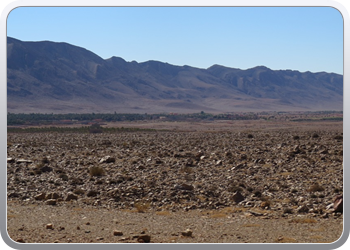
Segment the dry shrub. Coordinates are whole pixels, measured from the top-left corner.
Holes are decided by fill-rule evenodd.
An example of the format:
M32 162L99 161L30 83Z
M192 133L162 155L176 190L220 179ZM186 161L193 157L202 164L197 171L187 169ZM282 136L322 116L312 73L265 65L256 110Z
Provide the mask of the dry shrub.
M223 218L227 217L227 214L223 213L213 213L215 214L211 214L210 217L213 218Z
M325 232L326 230L326 228L324 227L320 227L316 228L311 228L310 231L313 232Z
M149 202L148 202L138 202L134 204L134 206L136 209L138 213L144 213L148 208L149 210L150 204Z
M290 219L289 223L316 223L318 222L314 219L310 218L295 218L291 220Z
M165 215L170 215L170 212L168 211L159 211L155 213L158 215L162 215L167 216Z
M322 236L318 235L317 235L310 236L310 239L314 239L319 240L325 238Z
M89 174L92 176L103 176L105 173L104 169L102 167L98 166L93 166L89 168Z
M9 214L8 213L7 218L16 218L18 216L15 214Z
M242 227L261 227L261 225L259 224L246 224L242 225Z
M315 184L314 184L307 190L310 192L320 192L324 191L324 188L317 183Z

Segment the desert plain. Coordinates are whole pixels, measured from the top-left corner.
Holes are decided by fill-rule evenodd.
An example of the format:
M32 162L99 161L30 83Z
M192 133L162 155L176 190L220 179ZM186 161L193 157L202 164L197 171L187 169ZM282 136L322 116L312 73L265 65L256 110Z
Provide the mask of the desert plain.
M284 121L272 122L257 120L253 121L224 121L172 122L168 121L108 123L102 126L109 127L140 128L139 131L121 131L114 133L7 133L7 228L9 237L16 242L25 243L223 243L330 243L339 239L343 231L343 214L340 208L335 209L335 198L343 195L343 123L339 121L324 121L298 122Z

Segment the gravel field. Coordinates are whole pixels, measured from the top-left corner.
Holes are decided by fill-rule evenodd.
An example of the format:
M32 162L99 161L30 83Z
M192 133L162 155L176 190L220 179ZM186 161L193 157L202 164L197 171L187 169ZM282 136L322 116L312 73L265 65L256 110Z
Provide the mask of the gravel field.
M320 123L311 126L288 124L288 129L282 126L271 128L236 128L230 129L219 127L214 131L147 131L94 134L40 133L8 133L7 162L8 222L8 235L17 242L116 242L120 243L135 242L189 242L193 243L246 242L334 242L341 236L343 228L342 201L343 185L343 156L342 123Z

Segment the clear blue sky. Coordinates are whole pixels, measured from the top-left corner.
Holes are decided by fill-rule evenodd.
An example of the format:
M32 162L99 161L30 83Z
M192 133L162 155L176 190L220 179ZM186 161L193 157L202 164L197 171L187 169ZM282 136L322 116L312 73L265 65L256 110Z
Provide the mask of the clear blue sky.
M343 20L340 12L330 7L20 7L10 12L7 24L7 35L25 41L41 41L46 40L58 42L65 42L88 49L105 59L115 56L121 57L128 61L144 62L150 60L156 60L176 65L188 65L201 68L207 68L214 64L218 64L235 68L246 69L261 65L274 69L287 69L316 72L322 71L343 74Z

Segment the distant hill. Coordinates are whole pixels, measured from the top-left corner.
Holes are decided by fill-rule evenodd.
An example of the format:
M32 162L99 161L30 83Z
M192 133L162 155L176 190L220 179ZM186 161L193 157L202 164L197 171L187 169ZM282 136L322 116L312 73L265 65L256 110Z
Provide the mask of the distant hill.
M243 70L214 65L207 69L203 69L187 66L178 66L156 61L149 61L141 63L134 62L126 62L123 58L113 57L105 60L86 49L68 44L45 41L41 42L25 42L7 37L7 104L8 112L19 113L82 113L88 112L149 113L169 112L190 113L203 111L208 112L260 111L323 110L343 110L343 76L338 74L322 72L316 73L287 70L272 70L263 66Z

